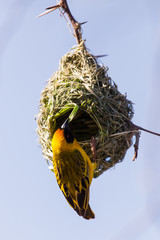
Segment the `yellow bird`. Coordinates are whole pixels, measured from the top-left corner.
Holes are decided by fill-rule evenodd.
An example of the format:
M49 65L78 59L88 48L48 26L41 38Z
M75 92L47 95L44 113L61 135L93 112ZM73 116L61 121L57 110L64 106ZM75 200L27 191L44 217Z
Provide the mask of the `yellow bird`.
M89 204L89 189L93 176L93 166L90 159L74 137L69 127L68 118L61 127L55 131L52 141L53 161L53 165L56 178L59 186L64 195L68 202L71 206L77 213L79 215L86 219L96 218Z

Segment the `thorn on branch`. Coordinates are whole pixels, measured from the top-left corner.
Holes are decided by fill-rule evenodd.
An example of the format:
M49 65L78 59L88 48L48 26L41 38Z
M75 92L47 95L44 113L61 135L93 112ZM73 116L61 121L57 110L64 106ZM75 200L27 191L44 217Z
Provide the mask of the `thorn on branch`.
M100 58L108 56L107 54L104 54L100 55L94 55L95 58Z
M50 7L47 7L46 10L53 9L51 10L55 10L60 7L60 4L55 5Z
M82 25L86 24L88 21L84 21L84 22L78 24Z
M46 11L39 15L37 16L39 17L43 16L61 7L60 6L58 3L57 5L46 8L47 11Z

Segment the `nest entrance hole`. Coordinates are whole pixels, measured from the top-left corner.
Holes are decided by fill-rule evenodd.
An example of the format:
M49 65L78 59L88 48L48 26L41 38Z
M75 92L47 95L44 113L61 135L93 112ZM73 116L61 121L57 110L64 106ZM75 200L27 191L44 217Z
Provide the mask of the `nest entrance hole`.
M93 136L95 137L97 136L99 131L96 123L90 115L85 111L80 109L77 113L75 117L70 123L70 128L74 136L77 140L78 142L85 141L90 141ZM71 112L72 111L70 111L57 118L57 127L55 128L60 128L60 127L69 116Z

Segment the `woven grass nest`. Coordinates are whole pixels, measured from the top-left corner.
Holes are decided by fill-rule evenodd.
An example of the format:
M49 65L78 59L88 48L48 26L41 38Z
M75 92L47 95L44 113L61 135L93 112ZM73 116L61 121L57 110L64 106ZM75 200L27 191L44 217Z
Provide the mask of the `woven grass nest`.
M130 121L133 116L133 103L127 99L125 95L121 94L118 90L117 86L108 75L108 68L98 61L86 48L83 41L81 44L74 48L61 58L58 71L55 72L49 80L41 95L39 109L39 113L37 118L38 126L37 131L39 135L39 140L42 147L42 151L45 158L49 164L52 163L52 157L51 141L55 130L61 126L61 125L70 114L75 106L79 107L76 115L70 124L73 134L93 162L93 153L91 150L91 140L93 136L96 143L96 156L97 168L94 172L94 177L98 177L102 173L111 167L123 160L127 150L132 144L132 138L133 134L130 127Z

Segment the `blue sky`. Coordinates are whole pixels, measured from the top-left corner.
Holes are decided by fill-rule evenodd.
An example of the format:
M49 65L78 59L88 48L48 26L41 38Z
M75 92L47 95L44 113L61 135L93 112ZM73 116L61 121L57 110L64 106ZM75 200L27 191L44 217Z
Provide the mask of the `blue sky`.
M46 0L27 0L0 0L1 5L0 12L0 107L1 111L0 126L0 147L1 151L0 184L0 231L1 239L10 240L31 239L63 239L78 240L83 239L132 240L160 240L160 195L159 191L160 183L160 138L142 132L140 140L138 159L132 163L133 153L133 148L129 149L123 162L117 165L92 182L90 198L91 206L96 216L95 220L86 221L78 216L67 203L57 185L54 175L48 168L46 162L43 158L36 131L37 124L34 118L38 111L39 100L41 92L50 76L58 69L59 60L77 42L70 32L66 22L60 15L58 10L41 18L36 18L37 15L44 11L45 7L56 4L56 1ZM95 55L108 54L108 56L102 59L103 63L109 67L109 74L116 83L122 93L127 93L128 98L134 103L135 114L133 119L134 123L154 131L160 132L160 109L159 105L160 99L159 91L160 83L160 0L102 0L98 1L80 0L70 0L68 3L74 16L79 22L88 21L83 27L83 38L87 40L86 45Z

